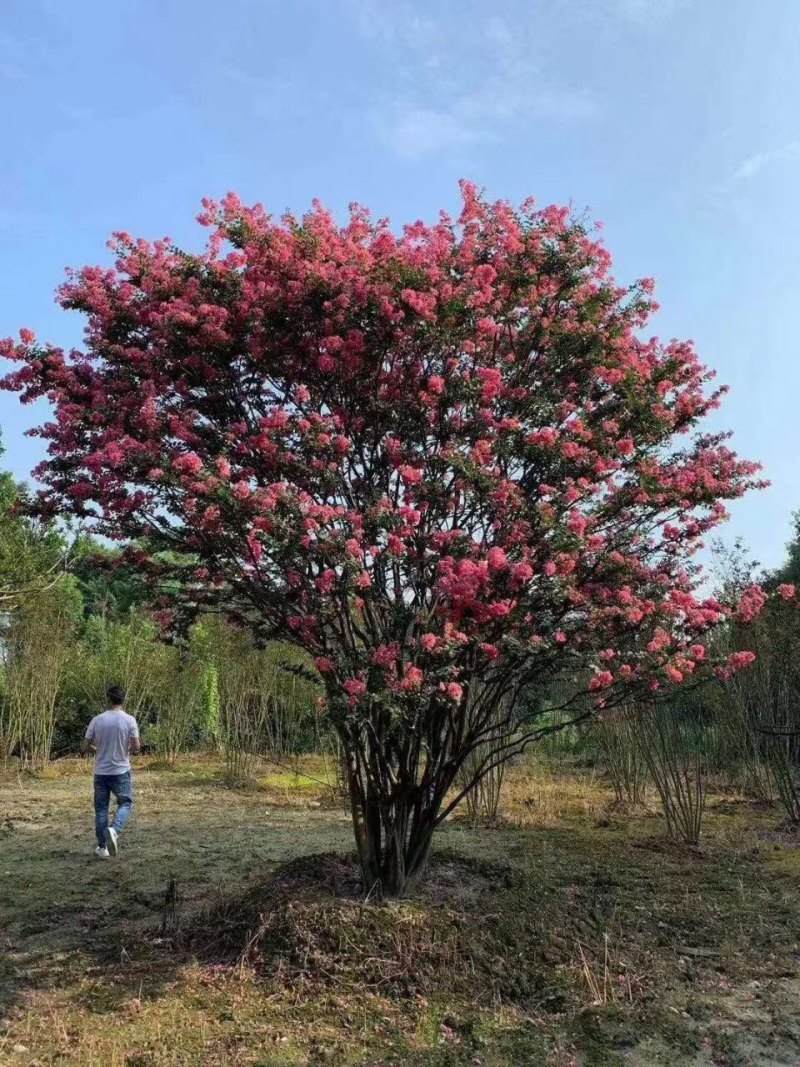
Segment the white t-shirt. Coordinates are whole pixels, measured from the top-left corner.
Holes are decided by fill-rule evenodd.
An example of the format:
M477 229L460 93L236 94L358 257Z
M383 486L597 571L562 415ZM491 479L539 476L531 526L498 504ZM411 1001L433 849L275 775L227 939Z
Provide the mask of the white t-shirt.
M107 710L92 719L87 729L85 737L87 741L93 741L96 747L94 770L95 775L118 775L131 770L129 755L130 744L139 737L138 725L135 718L123 710Z

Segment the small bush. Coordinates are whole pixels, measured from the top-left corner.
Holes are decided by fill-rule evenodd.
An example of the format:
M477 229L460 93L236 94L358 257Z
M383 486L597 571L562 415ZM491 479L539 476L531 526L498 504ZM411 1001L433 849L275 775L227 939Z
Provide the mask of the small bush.
M660 798L669 836L695 847L699 843L706 793L706 756L704 732L679 706L655 703L645 707L639 712L635 729L640 748Z

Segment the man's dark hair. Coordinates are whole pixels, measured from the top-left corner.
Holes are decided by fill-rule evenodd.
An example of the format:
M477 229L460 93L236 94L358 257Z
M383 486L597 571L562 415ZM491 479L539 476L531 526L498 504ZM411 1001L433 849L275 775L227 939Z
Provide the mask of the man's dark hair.
M106 695L111 706L119 706L124 704L126 696L125 690L119 686L112 686L108 688Z

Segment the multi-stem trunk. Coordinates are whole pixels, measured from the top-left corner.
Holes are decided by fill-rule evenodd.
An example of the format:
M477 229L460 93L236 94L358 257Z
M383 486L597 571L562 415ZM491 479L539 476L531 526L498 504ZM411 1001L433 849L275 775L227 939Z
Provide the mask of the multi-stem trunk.
M364 779L356 757L349 755L347 761L347 776L355 839L365 892L391 896L403 896L413 891L425 870L441 804L441 795L416 784L405 789Z
M429 857L434 832L444 816L489 774L501 780L501 767L513 747L513 702L502 688L492 690L475 685L470 699L451 706L436 700L398 715L387 714L386 707L376 703L364 717L343 717L338 726L357 848L365 891L395 896L411 893L423 874Z

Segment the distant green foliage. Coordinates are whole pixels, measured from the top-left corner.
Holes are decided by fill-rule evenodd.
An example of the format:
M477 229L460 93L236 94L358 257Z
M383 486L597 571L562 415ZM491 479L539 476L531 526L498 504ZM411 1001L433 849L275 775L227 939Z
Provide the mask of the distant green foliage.
M18 755L24 766L38 767L47 764L51 754L60 698L76 641L76 629L81 607L80 595L71 576L61 575L44 588L17 598L14 611L8 614L0 652L3 682L0 703L0 757L5 761L13 754Z
M82 535L75 541L70 554L70 567L77 579L83 600L83 609L87 619L96 616L114 621L123 621L134 611L143 607L151 597L143 576L138 576L114 566L120 554L118 549L109 547L86 535Z
M0 610L6 611L13 610L21 596L39 591L59 578L65 553L65 541L54 527L40 524L23 514L28 492L7 472L0 472ZM0 458L4 452L0 442Z

